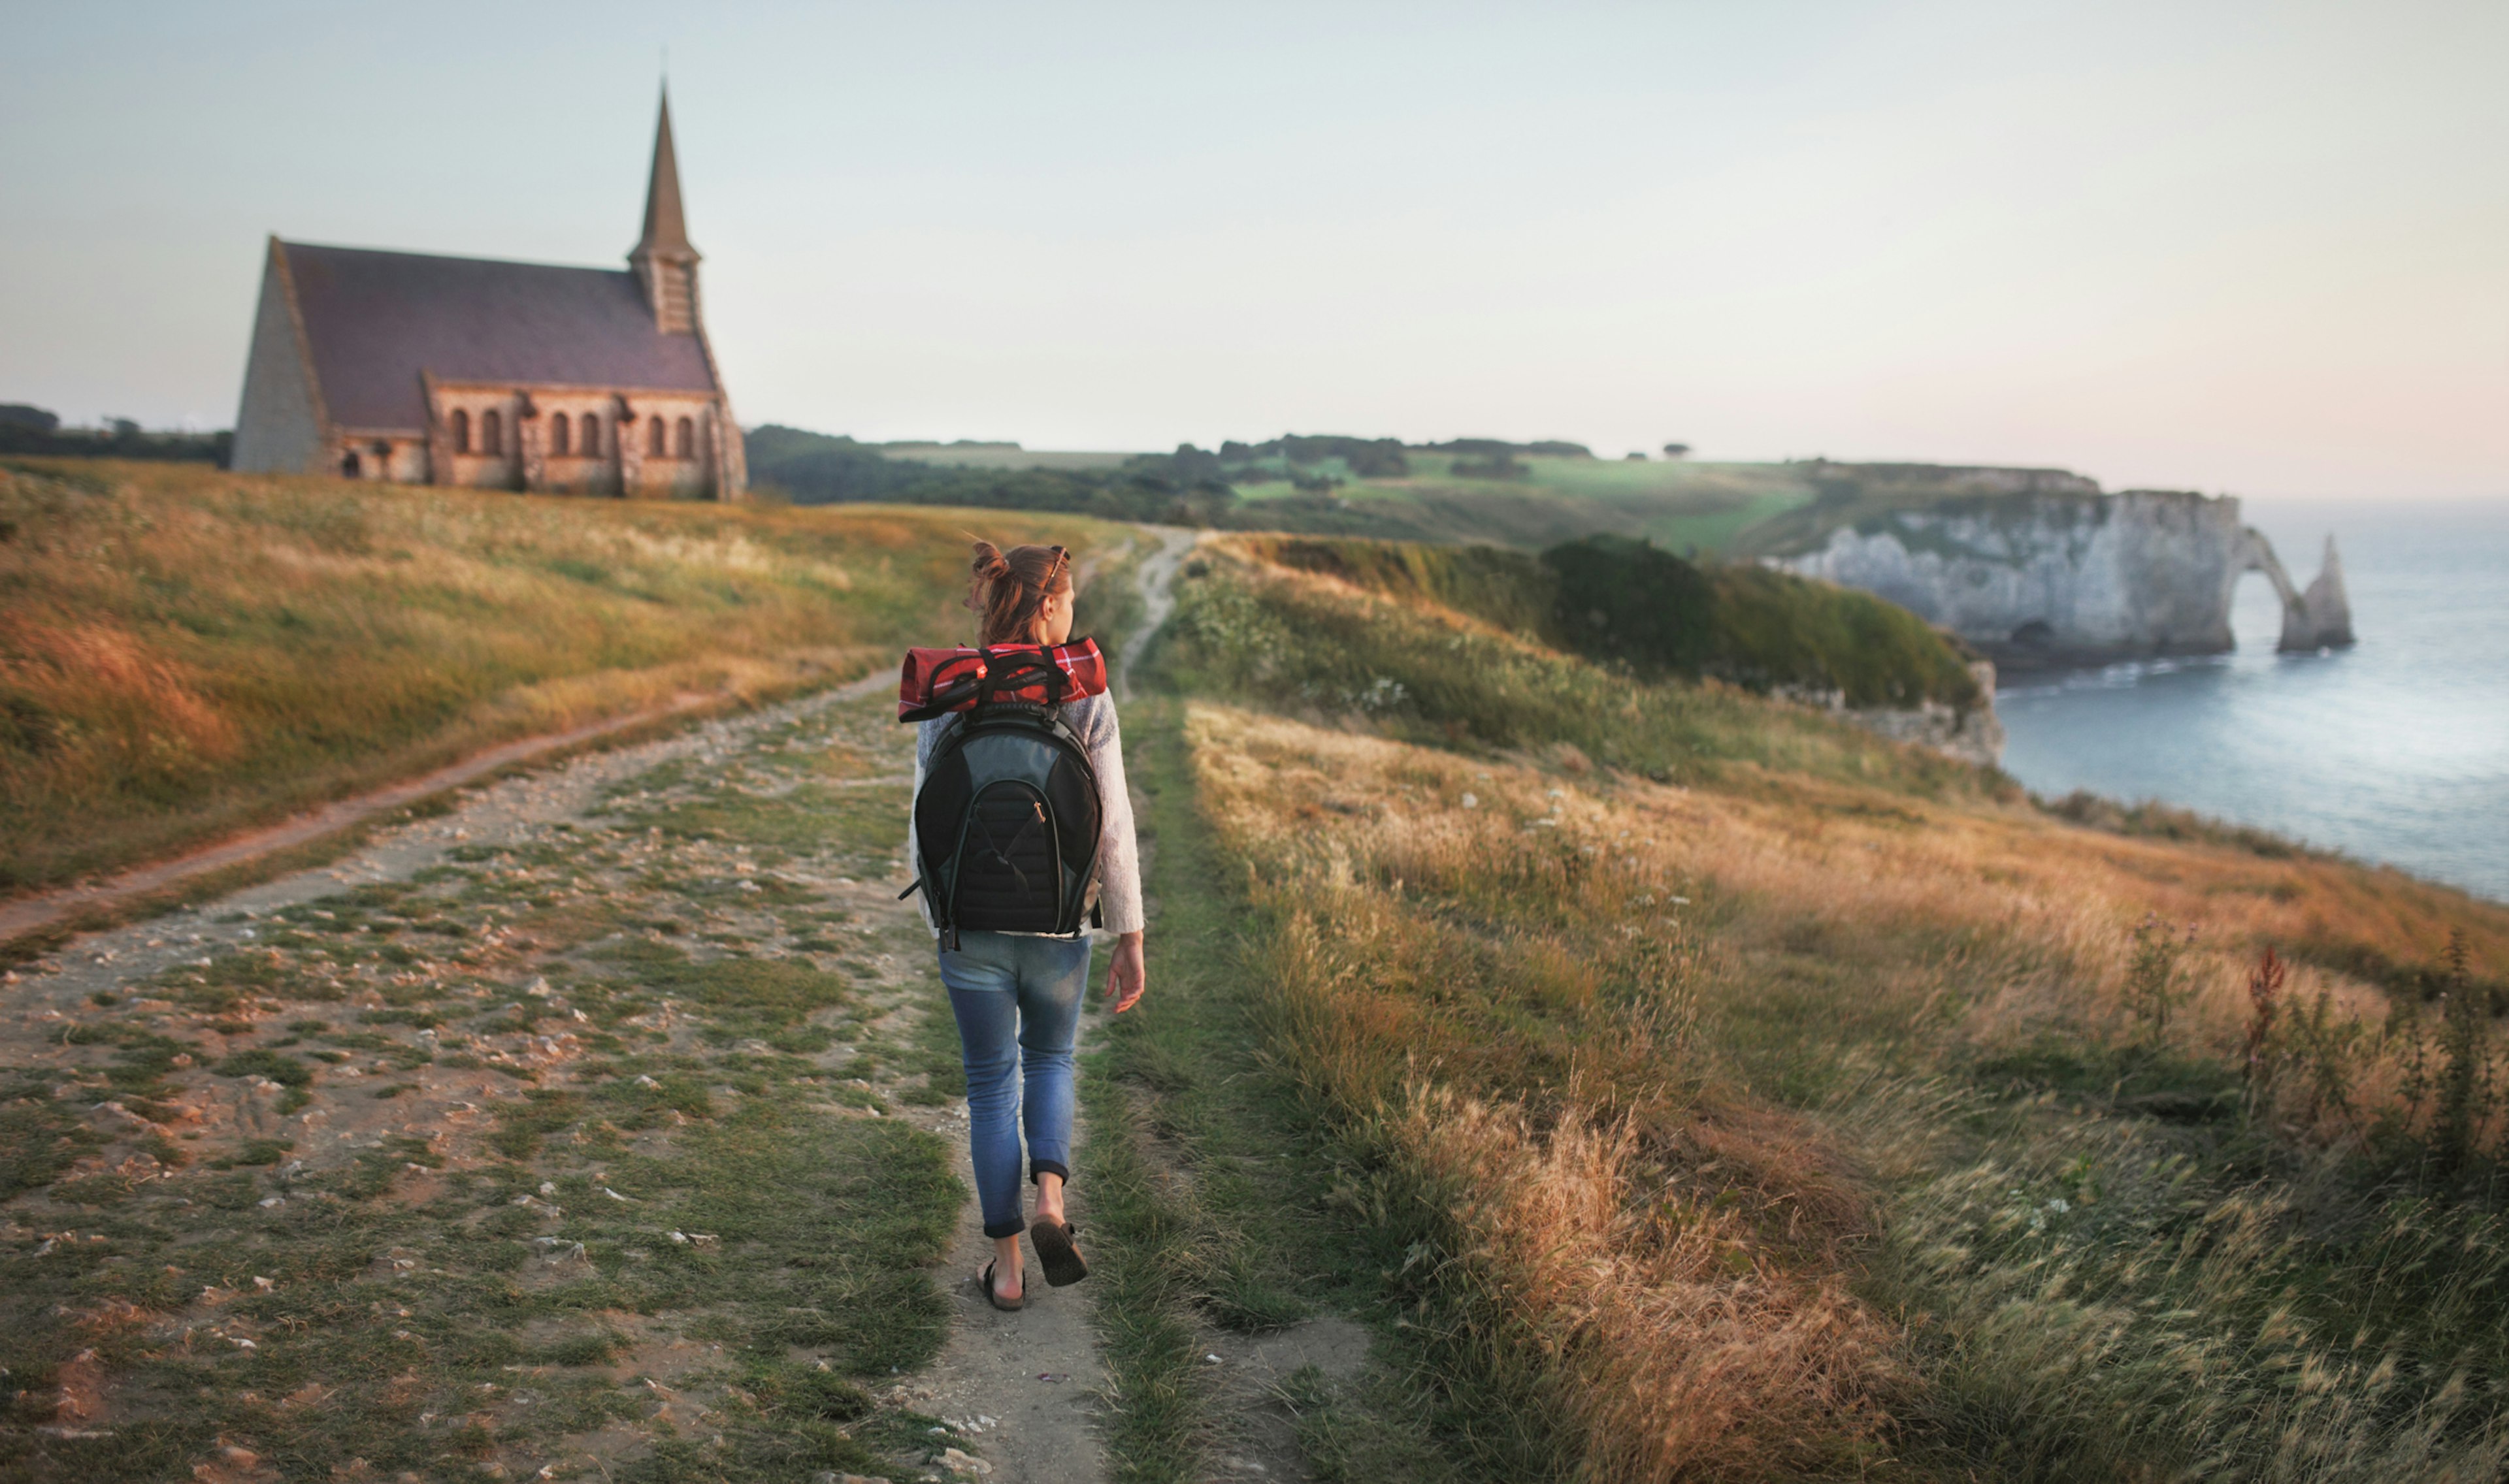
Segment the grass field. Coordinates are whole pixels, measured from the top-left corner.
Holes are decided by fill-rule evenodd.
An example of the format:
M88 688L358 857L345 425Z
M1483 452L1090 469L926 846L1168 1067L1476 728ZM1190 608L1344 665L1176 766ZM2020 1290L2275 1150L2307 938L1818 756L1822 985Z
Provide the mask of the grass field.
M1683 702L1724 710L1667 783L1594 762L1592 714L1568 708L1543 736L1526 671L1475 666L1485 694L1451 714L1517 717L1512 735L1419 724L1297 681L1282 653L1402 660L1367 628L1278 603L1240 635L1256 663L1215 665L1230 631L1190 617L1168 645L1174 761L1153 764L1171 994L1123 1026L1105 1072L1147 1177L1128 1229L1155 1264L1171 1339L1141 1347L1142 1393L1160 1398L1134 1478L1196 1478L1238 1427L1219 1402L1197 1414L1192 1336L1340 1311L1375 1327L1376 1364L1358 1384L1290 1387L1311 1469L1329 1479L2490 1479L2509 1458L2503 1071L2497 1041L2509 909L2388 872L2191 826L2176 839L2077 827L1981 780L1961 785L1917 761L1861 762L1854 736L1815 743L1779 710L1740 696ZM2360 966L2411 962L2425 992L2390 991Z
M996 469L1100 469L1116 467L1133 455L1117 452L1027 450L1000 444L888 443L878 446L884 457L944 466Z
M1089 1066L1082 1166L1114 1476L1129 1483L1218 1476L1258 1414L1292 1430L1303 1468L1321 1480L2490 1480L2509 1465L2509 907L2166 811L2034 804L2006 780L1735 688L1613 674L1490 620L1266 563L1264 542L1219 539L1192 566L1126 723L1149 856L1151 991ZM194 915L128 935L163 968L50 964L112 988L13 973L25 1012L0 1025L0 1479L524 1477L662 1481L925 1474L935 1428L880 1390L935 1354L947 1325L928 1269L961 1205L938 1139L892 1114L950 1105L956 1069L893 887L907 734L867 702L703 738L568 819L455 843L437 865L220 922ZM104 466L9 465L0 559L12 852L25 885L157 848L510 735L704 685L766 697L885 660L900 637L961 633L958 529L1042 531L986 511L621 505ZM1247 1392L1207 1359L1229 1342L1331 1320L1367 1326L1367 1367ZM1098 587L1083 621L1113 634L1139 619L1124 589ZM1058 518L1108 563L1124 533Z
M1089 551L1111 528L1074 518L858 506L812 509L611 501L228 474L195 465L14 460L0 466L0 893L26 891L169 851L431 767L498 742L646 709L691 691L744 702L886 666L909 636L965 636L963 529L1005 541L1042 534Z
M1404 479L1354 479L1329 494L1302 493L1287 482L1242 486L1236 491L1244 505L1230 515L1230 524L1249 529L1277 528L1325 534L1433 541L1479 542L1536 548L1596 533L1649 538L1673 551L1722 552L1741 531L1813 501L1816 492L1793 465L1621 461L1527 456L1522 479L1455 478L1450 455L1411 453L1412 473Z

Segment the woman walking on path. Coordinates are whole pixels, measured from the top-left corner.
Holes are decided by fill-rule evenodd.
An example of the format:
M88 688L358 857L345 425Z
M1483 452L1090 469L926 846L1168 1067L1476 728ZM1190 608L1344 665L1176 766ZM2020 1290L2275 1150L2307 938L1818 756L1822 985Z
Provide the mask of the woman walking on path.
M997 1254L982 1276L993 1305L1014 1310L1024 1301L1020 1178L1023 1134L1035 1196L1035 1220L1028 1228L1050 1283L1072 1282L1086 1273L1064 1212L1074 1101L1074 1045L1092 947L1087 927L1068 936L964 929L938 949L939 969L959 1032L966 1075L971 1161L985 1225ZM1118 1014L1131 1008L1143 993L1143 919L1136 839L1112 695L1101 693L1066 702L1060 718L1082 744L1099 785L1100 831L1093 887L1105 926L1116 936L1105 990ZM1062 546L1021 545L1004 553L990 542L977 541L971 605L982 613L981 645L1058 645L1070 638L1074 597L1067 551ZM947 731L967 714L955 712L919 723L916 784L918 793ZM910 861L918 880L928 879L916 831L910 828ZM927 924L939 935L928 890L921 899Z

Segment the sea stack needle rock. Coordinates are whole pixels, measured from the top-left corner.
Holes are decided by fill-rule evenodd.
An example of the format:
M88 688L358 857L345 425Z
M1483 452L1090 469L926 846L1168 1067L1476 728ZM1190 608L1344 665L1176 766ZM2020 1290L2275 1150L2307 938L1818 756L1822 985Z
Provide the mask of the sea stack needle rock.
M688 239L667 97L657 120L642 236L623 270L552 266L270 241L232 455L235 469L520 490L737 500L746 488L745 451L700 315L696 251Z
M1774 565L1883 597L1958 635L2009 670L2227 651L2234 647L2229 617L2233 588L2247 572L2263 573L2283 603L2280 649L2299 652L2354 642L2339 558L2330 536L2323 571L2304 592L2296 586L2264 535L2242 523L2237 499L2168 491L2103 493L2089 479L2066 475L2012 488L1943 494L1923 501L1852 509L1799 537L1795 550L1771 553ZM2054 474L2062 471L1943 471Z

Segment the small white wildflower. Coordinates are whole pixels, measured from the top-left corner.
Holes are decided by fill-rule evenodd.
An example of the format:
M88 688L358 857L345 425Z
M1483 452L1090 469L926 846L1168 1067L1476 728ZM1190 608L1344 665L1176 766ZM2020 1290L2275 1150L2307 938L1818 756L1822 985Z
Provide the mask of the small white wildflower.
M1460 801L1461 806L1467 809L1477 808L1479 803L1478 797L1473 793L1467 792L1462 795Z
M2051 1213L2060 1214L2068 1213L2071 1208L2070 1203L2062 1198L2052 1198L2045 1203L2045 1209Z

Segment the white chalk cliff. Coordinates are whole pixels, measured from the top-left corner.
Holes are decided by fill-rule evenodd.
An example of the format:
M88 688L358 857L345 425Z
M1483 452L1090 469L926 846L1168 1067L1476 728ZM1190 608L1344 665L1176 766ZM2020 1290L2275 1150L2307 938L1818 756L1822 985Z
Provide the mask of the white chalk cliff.
M2335 541L2329 536L2322 572L2304 592L2297 588L2263 534L2242 524L2236 498L2136 490L2113 495L2068 491L1961 497L1865 516L1834 530L1814 549L1771 560L1789 571L1875 593L1966 639L2007 668L2106 662L2133 657L2222 652L2234 648L2229 616L2233 589L2245 572L2262 571L2283 601L2282 650L2308 650L2354 642Z

